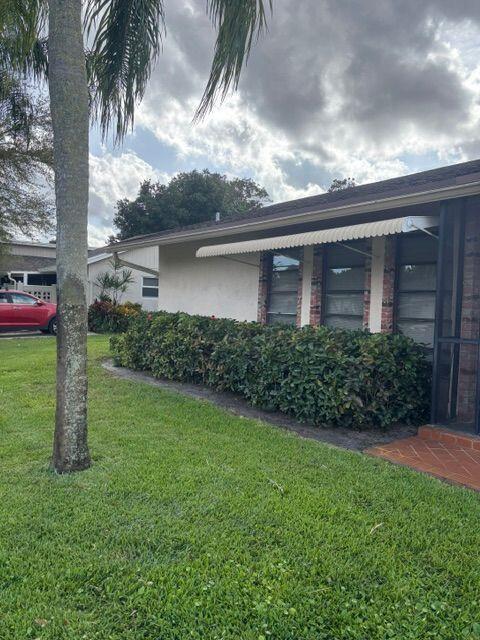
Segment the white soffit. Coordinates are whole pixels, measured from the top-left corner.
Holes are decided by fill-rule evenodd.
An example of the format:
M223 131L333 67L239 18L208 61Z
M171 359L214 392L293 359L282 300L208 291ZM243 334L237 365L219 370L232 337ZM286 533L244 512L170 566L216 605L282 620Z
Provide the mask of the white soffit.
M438 218L434 216L410 216L405 217L321 230L289 235L245 241L233 243L204 246L199 248L196 253L198 258L241 254L296 247L338 242L396 234L431 228L438 225Z

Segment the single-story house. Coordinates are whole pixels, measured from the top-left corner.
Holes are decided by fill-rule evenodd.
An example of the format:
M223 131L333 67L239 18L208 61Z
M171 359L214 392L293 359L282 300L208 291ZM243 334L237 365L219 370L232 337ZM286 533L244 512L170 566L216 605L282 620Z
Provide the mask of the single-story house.
M8 243L5 251L1 251L0 268L0 281L16 287L49 301L55 301L56 271L56 243L43 243L15 240ZM119 256L120 262L127 268L131 268L133 281L128 285L127 291L122 295L122 301L128 301L142 304L143 308L150 311L158 309L158 250L150 247L145 249L122 252ZM103 248L89 249L88 266L88 287L87 292L89 304L99 296L100 288L96 283L100 274L107 271L112 272L112 255ZM130 260L136 264L125 263Z
M480 384L479 369L480 341L480 160L259 208L247 217L233 218L132 238L103 249L108 253L141 257L145 251L152 252L148 278L158 278L157 308L250 321L290 323L298 326L323 324L351 329L364 328L374 332L401 332L428 346L433 363L432 422L474 433L480 433ZM136 261L132 256L125 262L134 268Z
M128 301L141 304L144 309L148 311L158 310L158 248L149 246L144 248L130 250L117 254L120 267L131 271L132 281L121 298L122 302ZM88 265L88 296L89 304L99 297L100 289L97 283L98 277L105 272L113 272L112 253L107 252L108 247L103 247L89 252Z
M36 286L48 286L56 283L55 267L56 253L56 247L54 243L43 243L27 241L15 240L5 244L5 250L1 252L0 267L0 276L8 275L9 279L25 285Z

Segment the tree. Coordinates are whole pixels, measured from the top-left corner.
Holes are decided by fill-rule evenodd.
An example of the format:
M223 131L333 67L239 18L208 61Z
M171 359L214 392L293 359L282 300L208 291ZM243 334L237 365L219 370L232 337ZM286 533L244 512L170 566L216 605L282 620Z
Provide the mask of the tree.
M354 178L347 177L343 179L335 178L332 182L328 190L328 193L332 193L338 191L343 190L357 186Z
M45 99L34 94L18 77L2 72L0 67L0 241L7 241L16 233L32 236L40 232L45 232L51 229L54 209L49 189L52 173L53 154L51 125L48 106Z
M236 178L230 180L224 175L206 170L200 171L195 170L190 172L177 174L167 185L145 181L141 183L138 195L134 200L123 199L118 202L114 222L119 231L114 240L123 240L133 236L157 232L175 227L213 220L218 211L222 219L239 214L245 214L269 201L267 192L253 180Z
M100 299L108 298L114 306L118 305L122 295L128 290L128 285L134 282L133 272L129 269L122 269L118 257L114 257L109 261L112 270L100 273L94 283L100 288Z
M155 61L160 51L164 27L164 0L66 0L43 0L2 0L0 8L0 63L3 67L27 71L37 77L48 72L49 93L54 137L54 166L57 221L57 272L59 295L59 323L57 343L57 410L52 465L57 472L68 472L89 467L90 459L87 443L86 364L87 311L86 306L89 89L91 111L105 136L114 121L117 142L121 140L133 122L136 104L143 96ZM231 87L237 88L242 69L254 42L266 27L265 0L207 0L207 10L217 31L217 36L210 76L196 114L199 119L209 110L218 94L223 98ZM83 36L92 45L86 56L83 48ZM48 46L43 35L48 29Z

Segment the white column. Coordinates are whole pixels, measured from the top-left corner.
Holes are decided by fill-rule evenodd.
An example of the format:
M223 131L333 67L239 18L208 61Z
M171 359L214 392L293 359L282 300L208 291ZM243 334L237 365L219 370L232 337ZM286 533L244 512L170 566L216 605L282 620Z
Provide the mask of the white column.
M372 254L371 277L370 315L369 328L372 333L381 332L382 309L383 293L384 268L385 248L385 237L377 237L372 239Z
M302 278L302 293L301 316L301 327L310 324L310 310L311 288L313 265L313 246L306 246L304 249L304 258Z

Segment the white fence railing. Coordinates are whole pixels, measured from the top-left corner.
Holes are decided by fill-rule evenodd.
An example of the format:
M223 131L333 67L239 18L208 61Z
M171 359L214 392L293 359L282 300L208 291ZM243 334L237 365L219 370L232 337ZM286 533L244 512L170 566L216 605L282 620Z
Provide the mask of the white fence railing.
M26 285L22 283L17 283L16 288L17 290L26 292L46 302L56 303L57 298L56 295L56 285L49 286L31 285Z

